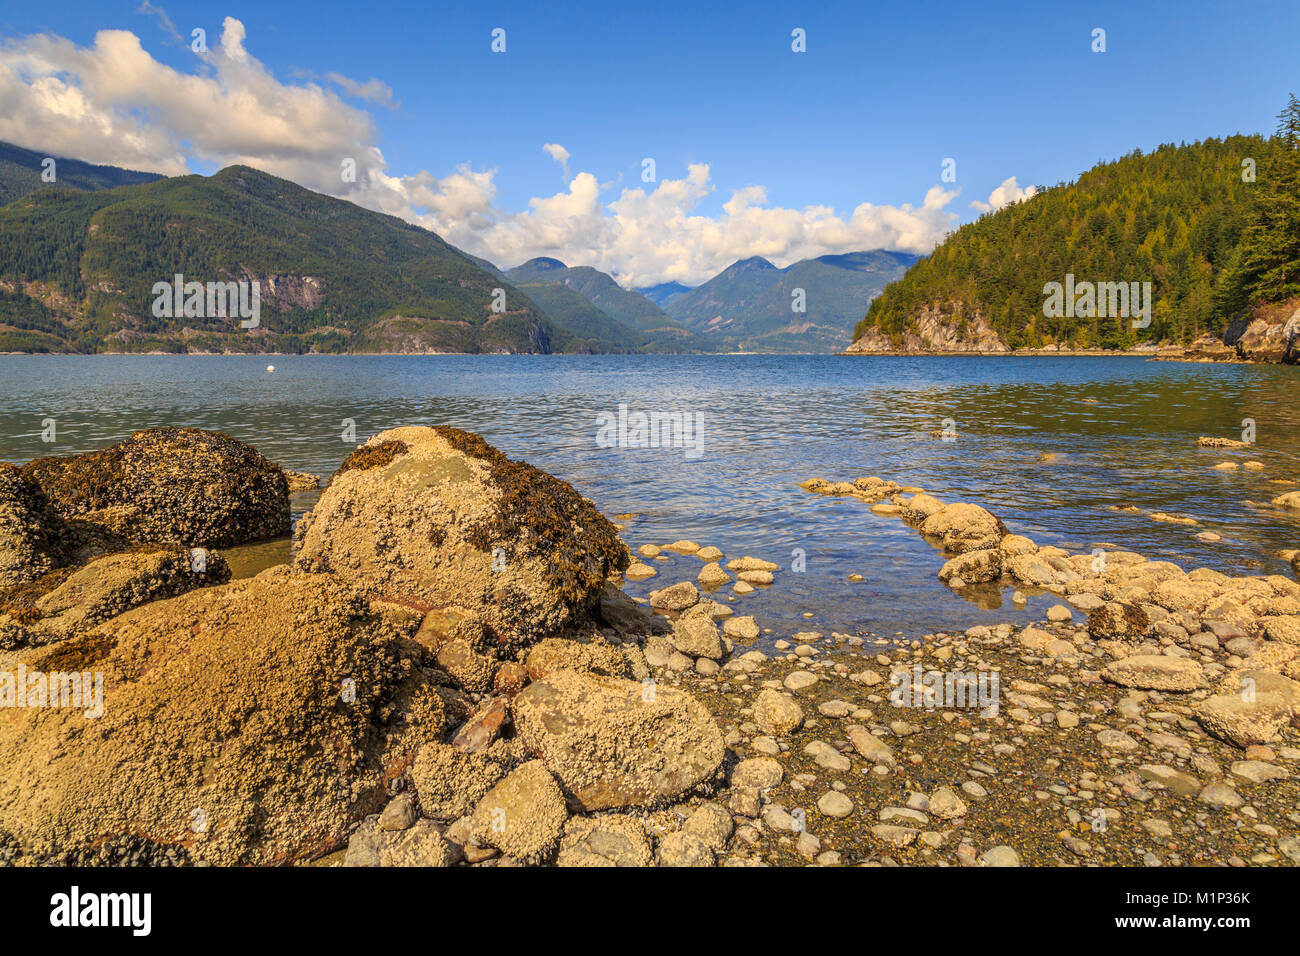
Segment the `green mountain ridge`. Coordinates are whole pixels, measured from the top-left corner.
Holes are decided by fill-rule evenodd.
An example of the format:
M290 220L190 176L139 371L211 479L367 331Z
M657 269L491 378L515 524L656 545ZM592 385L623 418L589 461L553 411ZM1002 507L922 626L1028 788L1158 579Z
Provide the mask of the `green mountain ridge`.
M1300 295L1300 105L1293 96L1273 137L1239 135L1134 152L1086 171L1074 182L1044 189L1027 201L1007 206L960 228L877 297L853 333L866 349L915 348L918 343L944 342L940 348L964 348L978 336L987 346L993 334L1010 349L1056 347L1122 349L1141 343L1190 343L1240 335L1253 310ZM1066 282L1068 276L1081 283L1151 283L1152 314L1149 328L1134 328L1132 317L1080 315L1045 316L1045 285Z
M505 275L513 282L534 290L545 284L558 285L580 296L609 320L634 333L641 333L645 339L639 349L647 351L694 352L715 351L716 343L683 327L647 298L636 292L622 288L611 276L592 267L569 267L559 260L548 257L538 257L505 271ZM585 327L591 318L571 317L563 311L560 303L572 299L556 296L552 298L555 319L563 324L573 321Z
M130 170L104 165L96 165L72 158L56 157L0 141L0 205L4 205L43 188L58 187L90 191L151 182L164 178L160 174ZM43 180L47 159L53 159L54 184Z
M568 352L600 350L550 319L527 295L429 231L246 167L235 165L210 177L183 176L89 193L63 188L43 188L0 208L0 351L77 351ZM259 281L262 291L260 327L244 330L236 319L216 317L158 317L152 314L154 283L171 281L177 273L197 282ZM497 288L504 292L504 311L493 311Z

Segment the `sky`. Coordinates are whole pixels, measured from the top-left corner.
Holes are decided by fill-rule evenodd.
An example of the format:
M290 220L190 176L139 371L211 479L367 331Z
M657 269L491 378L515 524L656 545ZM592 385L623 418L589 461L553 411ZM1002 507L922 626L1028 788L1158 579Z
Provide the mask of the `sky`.
M45 5L0 0L0 139L51 154L172 174L207 173L241 162L430 228L458 247L508 268L539 254L605 270L633 288L671 280L695 285L738 259L759 254L782 266L809 256L877 248L926 253L957 225L1138 148L1245 132L1270 132L1289 92L1300 92L1300 2L971 3L785 2L506 3L210 2L67 0ZM504 53L492 50L497 29L504 31ZM195 51L194 30L204 30L205 48Z

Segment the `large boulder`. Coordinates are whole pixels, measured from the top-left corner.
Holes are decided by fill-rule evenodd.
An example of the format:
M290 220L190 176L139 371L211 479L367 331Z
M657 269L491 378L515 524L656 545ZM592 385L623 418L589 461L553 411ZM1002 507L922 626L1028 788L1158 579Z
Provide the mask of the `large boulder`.
M490 630L499 651L509 651L554 633L594 607L609 575L626 567L628 555L613 526L568 484L526 464L510 460L475 435L454 428L405 427L379 433L345 460L311 513L298 522L298 567L328 570L356 583L371 595L428 611L457 607L479 618Z
M446 729L442 702L426 675L402 654L398 629L370 609L351 588L327 575L299 575L280 566L249 579L138 607L32 660L25 666L67 689L54 675L102 675L101 716L95 717L95 694L64 698L80 706L30 706L0 708L0 843L0 856L17 853L35 862L93 862L117 859L104 848L126 846L134 863L182 856L219 865L274 865L311 859L345 844L352 826L384 804L388 782L405 774L419 745Z
M136 431L128 440L104 449L74 456L36 459L21 467L21 474L37 484L63 519L79 519L102 526L133 542L221 548L288 535L291 526L287 482L281 469L252 448L225 434L191 428L167 428Z
M0 463L0 590L31 582L62 564L60 540L64 531L62 524L37 483L24 476L18 467L7 463Z
M706 708L683 691L573 671L559 671L528 686L512 701L517 732L524 744L559 778L571 800L584 811L633 806L652 806L674 799L711 777L721 764L725 748L721 732Z
M945 551L958 554L978 550L996 548L1007 532L1002 522L985 509L977 505L965 503L957 503L948 505L926 517L919 528L923 535L940 541Z

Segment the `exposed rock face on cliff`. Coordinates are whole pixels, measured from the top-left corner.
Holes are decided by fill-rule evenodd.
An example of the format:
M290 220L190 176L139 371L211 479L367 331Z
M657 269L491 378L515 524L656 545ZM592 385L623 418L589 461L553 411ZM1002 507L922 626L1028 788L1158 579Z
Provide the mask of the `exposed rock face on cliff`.
M981 312L969 310L960 300L942 303L933 303L915 316L896 344L892 338L878 329L870 329L850 345L845 352L853 354L960 353L999 354L1009 352L1008 348Z
M1241 358L1251 361L1270 363L1295 363L1300 360L1300 301L1294 300L1281 304L1258 307L1247 316L1235 322L1225 331L1224 344L1234 348Z
M307 570L329 570L362 586L370 595L425 611L459 610L471 623L456 625L465 632L435 636L435 643L464 638L475 652L501 655L554 633L594 607L608 576L627 567L628 555L613 526L568 484L525 464L512 461L473 434L449 428L407 427L378 433L344 462L312 512L299 522L297 567Z
M287 482L282 470L249 446L225 434L197 429L168 427L135 432L126 442L76 456L37 459L22 467L21 474L37 484L61 517L96 524L132 542L220 548L287 535L291 529Z
M1230 324L1222 336L1206 333L1190 344L1144 342L1128 351L1134 353L1145 353L1164 360L1219 362L1300 363L1300 298L1285 302L1255 306L1249 314ZM973 312L961 302L932 304L913 316L906 331L894 337L877 328L869 328L846 349L846 354L1006 354L1012 352L978 310ZM1028 354L1052 353L1069 354L1075 351L1068 343L1053 343L1037 349L1013 350Z

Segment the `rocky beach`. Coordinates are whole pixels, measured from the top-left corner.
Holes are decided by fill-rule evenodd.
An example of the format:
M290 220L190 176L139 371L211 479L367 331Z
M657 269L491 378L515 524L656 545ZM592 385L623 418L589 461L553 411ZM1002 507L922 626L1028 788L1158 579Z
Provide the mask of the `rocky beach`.
M1035 623L983 623L921 635L778 629L744 606L754 593L785 588L792 570L774 555L729 554L703 540L643 541L630 514L605 517L570 485L452 427L383 430L355 449L317 493L315 476L286 471L237 439L202 429L151 428L102 451L0 466L0 828L0 864L418 866L1295 865L1300 855L1300 582L1286 575L1230 575L1104 547L1080 552L1034 543L977 503L942 500L900 477L809 477L790 497L829 496L907 527L935 548L934 575L956 593L994 587L1049 600ZM232 575L242 547L285 537L302 494L313 495L284 561ZM1270 502L1286 514L1300 506L1294 491Z

